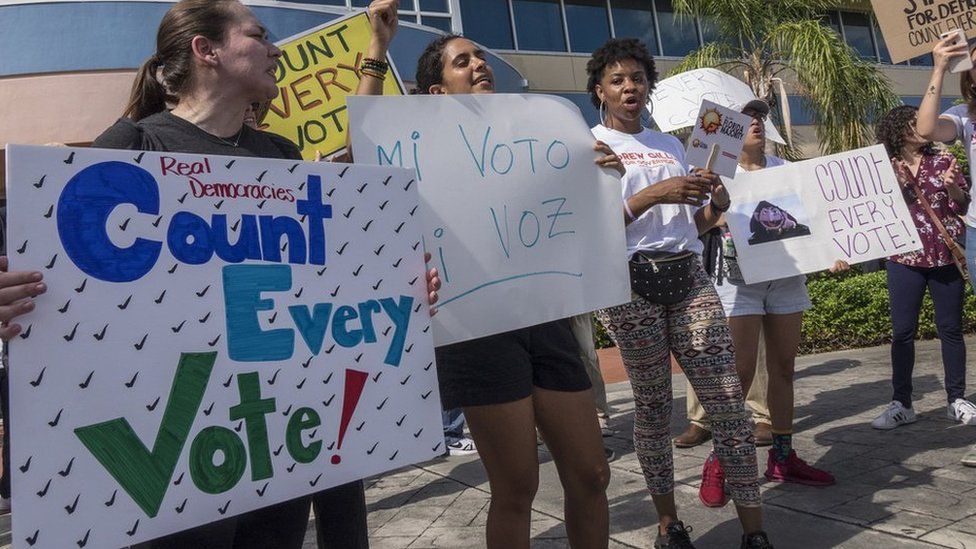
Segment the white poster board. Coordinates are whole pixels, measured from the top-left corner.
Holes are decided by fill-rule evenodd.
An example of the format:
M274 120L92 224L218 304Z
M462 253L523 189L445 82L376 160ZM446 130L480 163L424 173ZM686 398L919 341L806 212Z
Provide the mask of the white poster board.
M396 168L151 152L12 146L7 151L11 270L41 270L49 289L21 321L25 331L10 343L12 458L14 547L57 548L126 546L431 458L444 451L418 220L411 212L420 202L409 171Z
M594 139L574 104L553 96L491 94L391 97L350 97L349 104L353 150L356 161L414 167L420 194L425 247L433 256L431 265L439 268L443 284L434 323L435 345L444 345L533 325L630 301L619 175L595 165Z
M921 249L922 245L883 145L870 147L763 170L738 174L734 180L724 180L733 201L726 218L735 244L740 268L747 283L754 283L827 269L840 259L852 264Z
M648 109L661 131L668 132L691 126L695 123L702 101L708 100L731 109L740 109L746 102L757 99L750 86L733 76L713 68L707 68L684 72L658 82L652 94ZM765 123L766 136L779 144L786 144L772 121L767 119Z
M742 150L746 133L752 121L751 117L704 99L697 117L693 131L687 142L686 163L690 166L711 169L714 173L731 178L735 176L739 156ZM708 162L713 163L709 168Z

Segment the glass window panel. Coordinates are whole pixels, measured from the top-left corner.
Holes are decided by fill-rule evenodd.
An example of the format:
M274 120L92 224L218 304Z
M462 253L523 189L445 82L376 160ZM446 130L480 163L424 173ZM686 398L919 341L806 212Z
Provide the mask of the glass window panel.
M449 13L448 2L447 0L420 0L420 10L425 11Z
M324 5L339 6L346 7L346 0L303 0L303 3L315 4ZM355 0L354 1L354 6L355 4Z
M871 33L869 18L866 13L846 12L841 13L846 42L858 52L862 57L877 60Z
M414 11L414 0L400 0L399 11ZM366 7L370 4L371 0L352 0L351 4L354 7ZM324 3L331 4L345 5L345 0L325 0ZM312 0L317 3L322 3L321 0ZM302 0L303 2L307 2L309 0Z
M512 0L519 46L520 50L549 51L567 51L560 7L558 0Z
M636 38L644 42L653 55L659 55L652 7L650 3L645 0L611 0L611 9L614 25L615 37L620 38Z
M514 45L508 0L464 0L460 4L462 22L465 35L475 41L489 48L498 49L514 49Z
M671 0L655 0L659 25L660 36L663 49L663 55L668 56L683 57L700 45L694 20L688 17L677 17L674 13Z
M441 30L447 33L451 33L452 31L450 18L446 17L426 16L421 16L421 24Z
M591 53L605 43L610 37L609 22L605 0L565 0L565 11L570 40L571 51L576 52Z
M840 20L840 16L839 12L835 11L830 11L827 17L821 23L833 29L838 35L842 35Z
M880 56L880 60L882 63L891 64L891 59L890 54L883 37L879 26L876 20L872 17L872 26L874 31L874 35L877 41L877 45Z

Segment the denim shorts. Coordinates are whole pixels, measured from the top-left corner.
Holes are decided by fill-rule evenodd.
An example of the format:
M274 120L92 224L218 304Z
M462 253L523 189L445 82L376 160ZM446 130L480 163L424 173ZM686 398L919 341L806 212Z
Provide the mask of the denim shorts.
M812 307L806 286L806 278L803 274L788 278L752 284L737 283L724 279L716 288L726 314L729 317L752 315L785 315L804 311Z

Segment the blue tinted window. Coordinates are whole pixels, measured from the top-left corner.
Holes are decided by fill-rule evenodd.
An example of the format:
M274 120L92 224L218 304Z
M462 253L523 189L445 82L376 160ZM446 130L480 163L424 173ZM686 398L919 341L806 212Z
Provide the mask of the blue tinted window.
M663 55L681 57L686 55L699 46L697 31L694 20L689 17L677 17L673 10L671 0L656 0L656 5L661 42L663 49Z
M910 65L915 66L933 66L933 57L931 53L930 53L914 58L909 61Z
M551 51L567 51L559 2L558 0L512 0L519 46L521 50Z
M420 11L427 11L448 13L448 4L447 0L420 0Z
M839 12L831 11L828 15L826 19L821 23L833 29L838 35L842 35Z
M865 13L845 12L841 13L846 42L859 53L862 57L874 60L877 60L874 48L869 19Z
M450 17L421 16L421 24L444 31L446 33L452 32Z
M464 34L473 40L489 48L500 49L514 49L514 45L509 8L507 0L465 0L460 3L460 8Z
M414 8L414 0L400 0L399 11L412 11ZM311 0L311 3L321 3L337 5L345 5L344 0L325 0L324 2L321 0ZM366 7L370 4L371 0L352 0L352 7ZM310 0L301 0L307 4Z
M652 7L650 2L643 0L611 0L611 7L615 34L616 38L636 38L642 41L653 55L659 55Z
M325 5L340 6L345 7L346 5L345 0L303 0L304 3ZM355 4L356 0L354 0L353 6L357 5Z
M610 37L609 22L605 0L565 0L565 8L567 25L569 33L571 51L578 52L591 53L607 41Z

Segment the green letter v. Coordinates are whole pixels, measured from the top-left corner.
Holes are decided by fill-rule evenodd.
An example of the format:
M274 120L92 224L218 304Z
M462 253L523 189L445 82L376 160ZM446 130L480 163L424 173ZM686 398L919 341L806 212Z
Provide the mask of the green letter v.
M167 404L152 451L148 450L125 418L119 418L96 424L75 429L74 433L150 518L156 516L200 405L214 365L217 352L204 353L183 353L180 358Z

